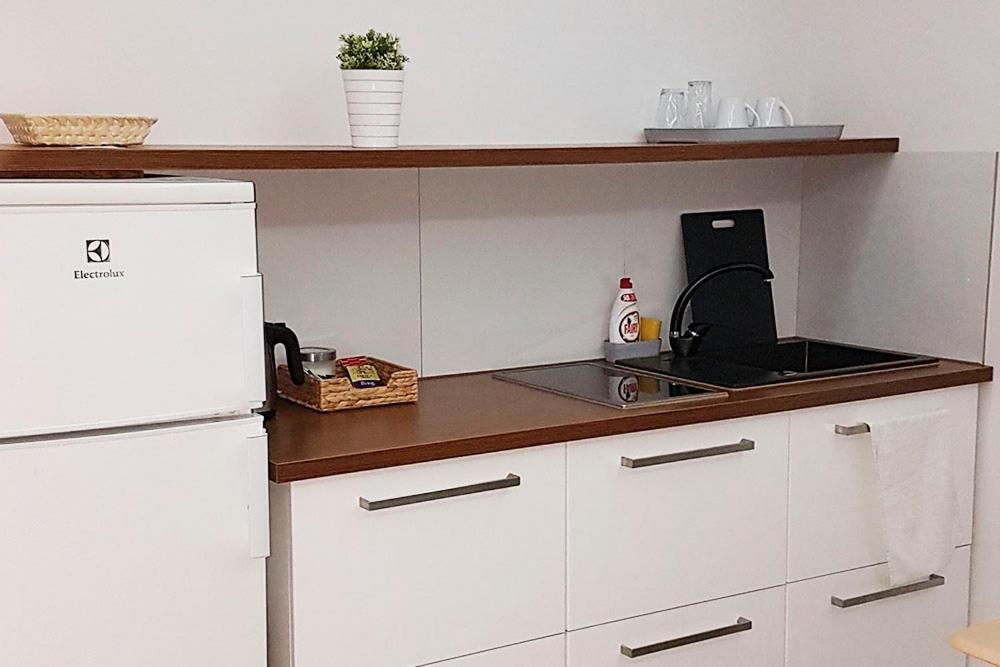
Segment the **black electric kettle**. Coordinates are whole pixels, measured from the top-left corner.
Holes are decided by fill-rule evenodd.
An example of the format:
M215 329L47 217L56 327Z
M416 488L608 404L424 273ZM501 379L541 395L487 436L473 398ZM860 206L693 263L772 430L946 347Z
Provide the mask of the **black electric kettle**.
M256 411L266 419L273 415L277 401L276 378L275 347L280 344L284 346L290 378L294 384L299 385L303 384L305 379L298 339L294 332L283 323L264 322L266 400L263 406Z

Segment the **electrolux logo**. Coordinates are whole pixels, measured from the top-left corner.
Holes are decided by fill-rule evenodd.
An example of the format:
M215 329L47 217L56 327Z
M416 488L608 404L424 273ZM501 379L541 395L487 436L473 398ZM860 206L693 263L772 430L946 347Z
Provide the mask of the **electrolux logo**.
M109 239L87 239L85 243L85 256L88 264L107 264L111 262L111 244ZM125 278L125 272L121 270L116 270L109 268L104 268L100 270L87 271L83 270L75 270L73 276L75 280L112 279Z
M88 263L105 263L110 262L111 257L110 250L110 240L106 239L99 239L95 240L86 240L86 257Z

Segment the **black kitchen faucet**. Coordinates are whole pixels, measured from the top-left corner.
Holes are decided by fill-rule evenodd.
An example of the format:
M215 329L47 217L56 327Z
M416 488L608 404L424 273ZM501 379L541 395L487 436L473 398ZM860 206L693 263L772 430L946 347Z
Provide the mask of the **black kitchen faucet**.
M771 270L758 264L747 262L738 262L719 266L708 271L692 282L682 291L675 303L671 316L669 330L669 340L671 349L676 355L684 357L691 356L697 353L703 336L711 325L702 323L691 323L685 332L681 332L684 315L692 297L696 291L706 283L722 275L738 271L749 271L757 273L762 276L765 281L773 280L774 276Z

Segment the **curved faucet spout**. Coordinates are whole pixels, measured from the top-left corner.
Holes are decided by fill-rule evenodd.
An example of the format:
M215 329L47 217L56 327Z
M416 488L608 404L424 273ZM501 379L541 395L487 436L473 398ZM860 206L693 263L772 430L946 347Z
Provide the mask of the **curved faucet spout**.
M741 262L722 265L710 270L689 284L678 297L671 314L669 330L669 339L672 351L679 356L689 356L695 353L700 344L701 337L707 327L703 325L693 325L683 334L681 329L685 312L695 292L708 282L722 275L738 271L750 271L758 274L766 281L773 280L775 274L769 269L756 263L746 262Z

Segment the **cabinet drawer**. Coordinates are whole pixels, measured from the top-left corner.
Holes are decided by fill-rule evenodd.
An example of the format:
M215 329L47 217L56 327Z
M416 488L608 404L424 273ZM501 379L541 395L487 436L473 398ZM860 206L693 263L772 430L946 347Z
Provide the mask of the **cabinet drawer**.
M784 652L785 600L784 586L571 632L567 639L568 667L623 667L637 665L644 667L704 667L708 665L739 665L743 667L772 667L782 664Z
M874 459L869 437L865 435L847 436L835 434L835 425L852 425L870 420L911 415L939 409L949 410L947 432L951 432L960 529L956 546L970 543L978 392L976 387L957 388L825 407L792 414L789 456L789 530L788 581L794 581L879 563L885 561Z
M293 651L296 667L335 665L396 667L427 663L564 632L564 445L553 445L509 453L485 455L294 483L291 490L291 555ZM435 492L463 488L462 495Z
M845 599L885 590L888 586L888 566L880 565L790 584L787 588L788 626L787 667L883 667L887 665L905 665L909 667L962 667L965 663L965 658L948 647L950 633L966 625L969 581L969 547L956 549L951 562L941 574L944 578L943 585L845 608L834 606L830 597Z
M565 667L565 634L560 634L555 636L453 659L432 664L441 667Z
M578 628L781 584L785 581L786 530L787 416L772 416L617 436L567 446L568 535L567 558L568 628ZM699 458L686 458L688 451L700 454Z

